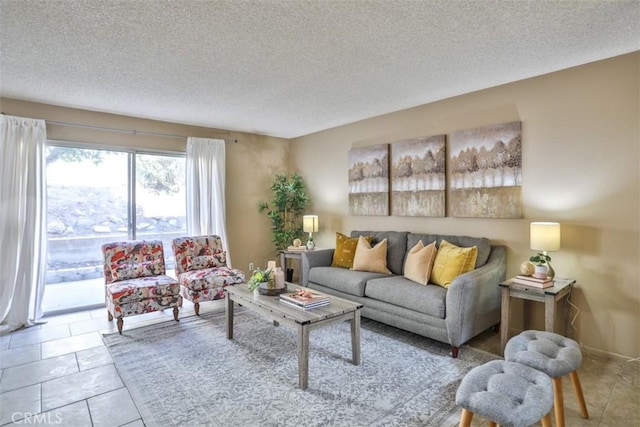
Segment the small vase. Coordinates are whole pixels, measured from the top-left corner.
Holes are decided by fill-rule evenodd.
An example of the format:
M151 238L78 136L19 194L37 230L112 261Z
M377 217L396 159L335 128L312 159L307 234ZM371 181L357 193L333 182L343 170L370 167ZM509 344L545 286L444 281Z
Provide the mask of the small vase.
M534 272L533 277L541 279L546 279L548 276L548 269L546 265L536 265L535 268Z
M306 244L307 251L308 250L313 250L315 248L315 244L313 240L308 240Z

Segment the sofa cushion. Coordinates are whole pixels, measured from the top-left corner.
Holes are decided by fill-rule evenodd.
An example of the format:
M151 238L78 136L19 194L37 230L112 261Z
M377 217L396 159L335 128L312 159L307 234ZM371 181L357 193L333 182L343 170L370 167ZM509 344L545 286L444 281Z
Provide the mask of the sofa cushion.
M394 274L403 275L404 260L407 249L407 238L408 232L386 231L356 231L358 230L350 232L352 237L357 237L361 235L366 236L372 236L372 239L370 243L374 245L386 238L387 240L387 268Z
M436 256L437 250L435 242L433 242L425 247L421 240L414 247L410 249L406 256L404 272L404 277L422 285L427 285L430 279L432 267Z
M475 246L468 248L461 248L446 241L442 240L437 253L433 268L431 280L433 283L447 288L453 280L458 276L474 269L477 256L477 247Z
M365 295L365 286L368 280L386 276L385 274L369 272L350 270L338 267L314 267L309 270L309 282L315 283L322 286L340 291L344 293L361 297Z
M475 264L475 268L485 265L491 252L491 243L489 239L485 238L480 238L465 236L442 235L434 234L421 234L409 233L407 237L407 244L406 251L413 247L420 239L425 246L434 241L435 241L439 248L443 239L459 247L468 247L477 246L477 256Z
M447 291L445 288L433 285L421 285L400 276L389 276L382 278L372 279L367 282L365 292L365 296L374 299L386 302L397 306L406 308L438 318L443 319L445 315L445 303Z
M359 241L358 236L352 237L347 236L338 232L336 234L336 244L331 265L333 267L352 268L357 246Z
M364 236L360 235L353 262L353 270L374 272L386 274L391 274L386 265L387 261L387 239L384 239L372 248L370 244Z

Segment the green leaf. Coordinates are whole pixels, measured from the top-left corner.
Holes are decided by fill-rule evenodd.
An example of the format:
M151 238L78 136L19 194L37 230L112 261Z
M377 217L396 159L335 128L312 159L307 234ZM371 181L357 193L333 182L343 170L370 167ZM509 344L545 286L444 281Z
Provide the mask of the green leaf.
M304 237L302 222L302 215L310 203L310 199L306 192L306 187L301 176L297 174L290 175L284 174L277 174L271 186L272 196L270 203L264 201L259 203L259 212L262 213L266 211L266 213L271 222L272 240L277 251L285 249L292 244L294 239Z

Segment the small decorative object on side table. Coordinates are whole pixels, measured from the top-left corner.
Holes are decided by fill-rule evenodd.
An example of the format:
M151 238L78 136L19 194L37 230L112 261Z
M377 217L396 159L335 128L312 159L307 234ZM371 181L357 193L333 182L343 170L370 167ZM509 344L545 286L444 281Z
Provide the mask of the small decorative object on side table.
M553 286L542 288L538 286L529 286L515 283L511 278L499 284L502 291L501 326L501 349L503 350L508 340L510 317L511 313L510 304L511 297L523 299L524 330L528 329L530 309L530 301L534 301L543 302L545 306L545 331L554 332L555 326L555 310L556 302L570 297L574 285L576 281L574 279L562 278L555 278L553 281ZM564 313L564 330L565 336L570 337L571 332L570 306L565 300Z

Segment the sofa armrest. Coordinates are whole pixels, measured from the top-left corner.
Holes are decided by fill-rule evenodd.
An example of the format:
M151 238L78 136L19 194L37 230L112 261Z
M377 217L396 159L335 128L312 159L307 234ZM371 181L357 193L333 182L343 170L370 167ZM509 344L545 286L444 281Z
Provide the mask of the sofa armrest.
M333 258L334 249L320 249L322 250L317 250L305 252L302 253L301 262L302 266L301 279L301 285L306 287L308 282L309 276L309 270L314 267L323 266L331 266Z
M467 341L481 332L500 322L501 295L499 284L506 278L506 246L492 246L491 254L485 265L455 278L450 285L446 297L446 311L445 320L450 344L455 347L459 347Z

